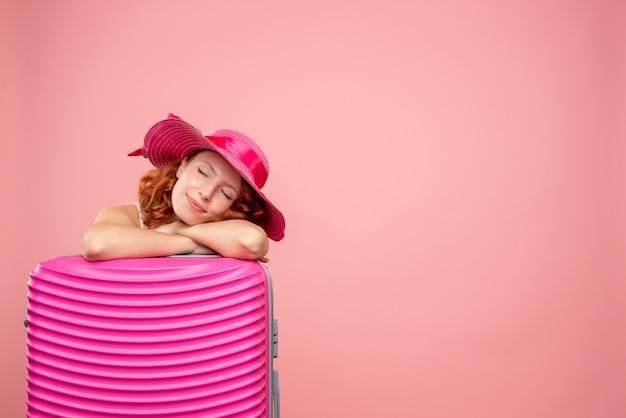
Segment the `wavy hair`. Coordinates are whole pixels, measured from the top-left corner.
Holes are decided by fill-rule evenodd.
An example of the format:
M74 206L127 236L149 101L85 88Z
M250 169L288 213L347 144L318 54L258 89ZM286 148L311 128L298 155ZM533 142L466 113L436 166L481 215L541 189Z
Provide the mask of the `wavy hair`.
M144 214L144 223L147 228L153 229L165 224L173 222L176 218L171 200L172 190L177 180L176 173L182 161L168 165L162 169L153 169L149 171L140 179L138 195L139 204ZM266 203L258 197L254 189L242 178L241 189L239 194L225 215L223 219L244 219L256 224L265 229L269 222L268 216L269 211ZM195 150L187 156L186 160L190 160L202 150Z

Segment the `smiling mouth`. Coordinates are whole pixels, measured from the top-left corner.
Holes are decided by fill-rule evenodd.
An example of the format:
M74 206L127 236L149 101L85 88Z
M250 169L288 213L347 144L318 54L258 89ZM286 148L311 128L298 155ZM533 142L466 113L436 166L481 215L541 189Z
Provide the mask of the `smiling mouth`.
M190 207L198 212L205 213L206 211L196 200L188 196L187 197L188 202L190 206Z

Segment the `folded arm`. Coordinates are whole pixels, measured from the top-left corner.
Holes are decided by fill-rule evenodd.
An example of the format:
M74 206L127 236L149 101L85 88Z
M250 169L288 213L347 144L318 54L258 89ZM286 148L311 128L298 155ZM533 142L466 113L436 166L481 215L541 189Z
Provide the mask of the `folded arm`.
M121 258L134 258L164 256L191 253L205 254L211 252L188 237L160 232L153 230L140 228L137 221L132 217L136 215L136 209L132 206L125 206L105 208L99 213L94 222L84 233L82 243L83 255L86 259L91 261Z
M220 221L205 223L191 226L180 222L176 222L157 228L157 231L165 231L184 236L205 247L211 248L223 256L246 259L263 259L269 250L269 242L265 231L257 225L245 220L237 219Z
M181 222L175 222L153 229L141 229L139 225L136 209L134 205L105 208L99 213L94 222L84 233L82 243L84 258L91 261L121 258L137 258L163 256L179 254L221 254L222 256L246 259L263 259L269 249L269 242L263 229L253 223L243 220L227 220L190 226Z

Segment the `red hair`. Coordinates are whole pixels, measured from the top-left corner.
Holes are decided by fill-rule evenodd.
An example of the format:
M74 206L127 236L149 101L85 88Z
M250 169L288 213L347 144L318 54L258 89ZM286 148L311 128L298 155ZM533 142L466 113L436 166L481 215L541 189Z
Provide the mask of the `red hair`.
M138 194L140 207L144 214L144 224L151 229L173 222L176 218L171 201L172 190L177 180L176 173L182 161L168 165L162 169L153 169L147 172L139 181L139 190ZM256 192L243 178L239 195L225 215L223 219L245 219L264 228L268 225L268 207L264 201L256 196ZM190 160L202 150L195 150L185 160Z

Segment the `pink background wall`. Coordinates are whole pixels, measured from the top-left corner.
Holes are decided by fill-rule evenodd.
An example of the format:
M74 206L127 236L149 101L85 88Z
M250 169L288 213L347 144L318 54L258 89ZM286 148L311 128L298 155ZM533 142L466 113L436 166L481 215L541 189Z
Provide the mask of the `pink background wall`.
M2 56L0 177L2 182L0 316L2 322L0 407L4 417L25 416L26 334L21 322L26 309L26 280L37 262L58 254L79 252L81 233L102 206L133 202L137 177L150 166L124 155L139 146L150 125L173 111L208 133L226 127L242 130L262 144L270 159L272 172L266 190L288 219L287 237L270 252L280 330L280 370L283 416L290 418L349 417L455 417L614 418L626 416L626 160L625 155L626 39L623 1L527 1L209 1L156 1L2 0L0 14Z

